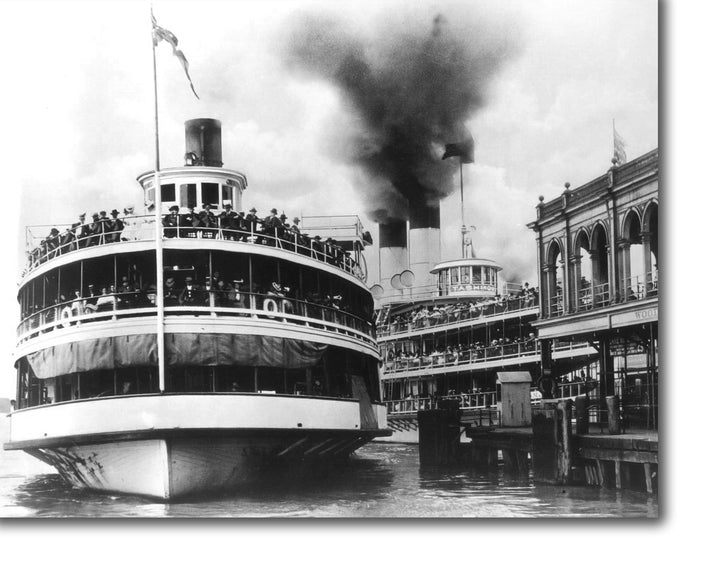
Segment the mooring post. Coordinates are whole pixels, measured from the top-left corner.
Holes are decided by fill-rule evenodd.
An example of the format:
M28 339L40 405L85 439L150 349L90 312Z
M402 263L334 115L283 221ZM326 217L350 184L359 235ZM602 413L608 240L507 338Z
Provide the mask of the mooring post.
M620 433L620 423L619 400L618 395L606 396L606 398L608 413L608 434L616 435Z
M576 428L576 434L588 434L589 428L589 420L588 401L587 396L583 395L575 398Z
M568 485L571 475L572 441L572 424L571 420L572 414L572 400L563 400L558 402L557 409L560 417L558 425L559 425L558 438L559 443L557 457L557 481L562 485Z

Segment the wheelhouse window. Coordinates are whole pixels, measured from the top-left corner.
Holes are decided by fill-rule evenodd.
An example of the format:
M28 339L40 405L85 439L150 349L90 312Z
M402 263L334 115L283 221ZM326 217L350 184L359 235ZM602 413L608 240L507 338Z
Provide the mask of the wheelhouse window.
M207 204L214 208L219 208L219 187L217 183L201 183L201 192L202 204L203 206Z
M222 199L223 203L226 201L233 201L233 190L231 186L227 185L222 185Z
M161 202L175 202L175 184L161 184Z
M191 184L180 184L180 206L190 208L197 207L197 185L193 183Z

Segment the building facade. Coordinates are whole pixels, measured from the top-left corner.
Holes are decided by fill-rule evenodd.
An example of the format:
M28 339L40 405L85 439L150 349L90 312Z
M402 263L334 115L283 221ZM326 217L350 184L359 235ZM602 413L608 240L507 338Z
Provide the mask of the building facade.
M659 289L658 208L659 204L658 153L656 149L622 165L614 163L607 173L575 189L568 184L560 196L548 202L540 197L536 220L527 225L536 232L540 295L540 318L535 325L543 345L543 371L547 396L551 394L552 380L558 377L548 350L553 339L588 340L597 348L600 358L599 400L615 394L620 397L625 425L657 429L658 385L658 297Z

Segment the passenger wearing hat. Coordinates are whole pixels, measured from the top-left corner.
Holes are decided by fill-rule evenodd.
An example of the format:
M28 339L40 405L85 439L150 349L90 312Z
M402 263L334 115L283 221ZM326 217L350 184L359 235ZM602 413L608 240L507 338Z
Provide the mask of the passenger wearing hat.
M164 231L164 236L167 238L172 238L178 236L178 224L179 220L178 217L179 208L176 204L169 207L169 213L164 217L162 223L165 228Z
M245 282L242 278L238 280L233 280L232 288L228 290L227 295L231 305L237 308L247 308L247 295L244 291L241 285Z
M188 276L185 279L185 285L178 297L178 301L180 305L184 305L193 306L202 304L202 291L197 288L192 277Z
M100 215L97 213L93 213L92 217L93 221L89 224L90 236L88 240L88 246L96 245L101 243L102 231L102 223L100 220Z
M238 240L237 230L239 229L239 216L232 208L230 201L225 201L223 212L220 213L219 218L219 222L222 233L222 237L226 239Z
M253 235L258 232L258 226L259 220L256 214L258 210L253 206L246 215L245 218L245 230L253 234Z
M75 234L72 227L68 227L62 234L60 237L60 244L59 253L65 253L76 249L75 240Z
M189 206L186 214L179 216L179 226L181 226L180 233L180 237L197 237L196 230L200 225L201 221L199 216L195 211L195 206Z
M119 212L117 209L113 209L111 212L112 219L108 219L108 228L106 237L106 241L110 243L118 242L120 241L120 237L125 225L122 219L118 218Z
M199 213L199 217L201 222L201 226L207 228L214 229L218 226L216 217L212 211L210 202L203 205L203 210ZM203 234L204 237L214 238L215 236L214 231L208 231Z
M295 245L301 245L301 233L298 225L300 220L297 216L293 220L293 225L284 224L285 230L286 238Z
M59 246L59 233L58 229L54 227L51 230L49 234L45 240L47 253L49 258L55 257L57 254L57 250Z
M98 224L100 236L99 239L99 243L107 243L108 241L106 236L111 230L111 219L107 217L107 212L103 210L99 212Z
M178 294L175 288L175 280L173 277L169 277L165 280L164 289L164 306L177 306L179 303L178 298Z
M276 239L267 241L268 245L276 245L276 240L282 237L284 230L284 225L280 218L277 217L277 208L272 208L269 216L266 217L264 221L265 228L265 232Z
M71 226L75 232L78 248L82 248L87 247L88 243L88 239L90 235L90 230L89 226L86 222L86 213L82 212L79 216L79 221Z

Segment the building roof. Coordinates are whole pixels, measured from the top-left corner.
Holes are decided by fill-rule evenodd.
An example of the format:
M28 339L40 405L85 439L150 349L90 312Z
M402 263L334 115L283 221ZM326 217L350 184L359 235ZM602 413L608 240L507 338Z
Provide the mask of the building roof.
M467 266L485 266L494 268L498 271L502 270L502 267L493 260L480 258L467 258L463 259L459 259L442 262L433 267L430 273L438 273L438 272L452 267Z

